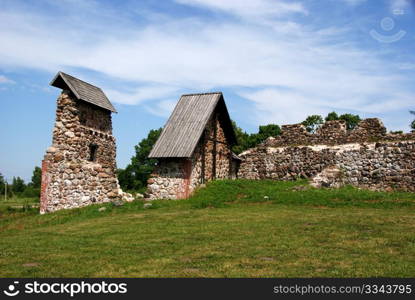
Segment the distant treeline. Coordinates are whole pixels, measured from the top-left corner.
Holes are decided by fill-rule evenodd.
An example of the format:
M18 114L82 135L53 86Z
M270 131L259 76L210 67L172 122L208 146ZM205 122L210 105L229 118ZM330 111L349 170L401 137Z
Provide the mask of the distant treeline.
M4 199L4 195L6 194L7 198L16 197L29 197L31 198L36 197L40 197L41 175L41 168L37 166L34 169L32 177L30 182L26 184L22 178L18 177L13 177L11 184L6 181L4 177L0 172L0 199Z

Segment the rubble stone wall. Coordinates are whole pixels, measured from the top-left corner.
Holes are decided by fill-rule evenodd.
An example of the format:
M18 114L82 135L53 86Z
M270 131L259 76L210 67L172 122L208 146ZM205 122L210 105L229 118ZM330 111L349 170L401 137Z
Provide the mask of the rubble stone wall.
M263 145L272 147L279 146L313 145L336 145L350 143L358 143L382 141L392 141L411 140L415 139L415 132L404 134L390 134L386 133L386 129L381 121L376 118L370 118L360 121L359 124L352 130L346 130L346 123L343 121L328 121L324 123L322 127L318 129L316 133L311 133L307 132L303 124L284 125L281 127L282 131L280 136L266 140Z
M78 100L68 91L63 91L57 101L56 121L53 132L52 146L48 148L42 164L42 182L40 212L44 213L69 208L80 207L94 203L105 202L122 198L122 192L119 187L116 175L116 148L115 139L112 135L111 113L93 105ZM96 149L92 158L92 148Z
M282 126L282 135L276 138L270 138L261 145L246 151L239 155L243 160L239 169L238 177L250 179L261 179L294 180L298 178L310 178L314 186L331 186L336 187L347 184L373 189L385 190L394 189L415 191L415 133L399 134L387 134L386 130L378 119L367 119L360 122L356 129L347 132L344 122L338 121L327 122L315 135L306 132L304 127L299 124Z
M208 123L202 136L191 158L179 158L159 159L151 177L148 181L148 188L146 197L150 199L180 199L189 197L196 188L196 187L205 182L215 179L230 178L232 155L220 120L215 113L212 118Z

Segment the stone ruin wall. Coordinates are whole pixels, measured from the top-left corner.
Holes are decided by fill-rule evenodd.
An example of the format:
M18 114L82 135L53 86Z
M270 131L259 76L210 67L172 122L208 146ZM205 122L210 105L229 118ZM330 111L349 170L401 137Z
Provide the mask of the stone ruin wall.
M204 177L206 182L215 178L218 179L224 179L229 177L231 165L231 150L229 146L222 126L220 122L220 117L218 116L214 118L209 122L206 128L205 139L205 175ZM214 157L213 159L215 143L214 140L216 140L215 177L214 174ZM214 128L216 124L216 129Z
M42 213L64 209L85 206L94 203L107 202L122 198L123 194L119 186L116 174L116 148L115 139L112 135L111 113L85 102L76 100L74 96L68 91L63 91L57 101L56 120L53 135L52 146L48 148L42 164L42 185L40 211ZM95 161L90 161L90 144L95 144L97 148Z
M387 134L385 128L380 120L374 118L362 120L355 129L347 131L345 121L328 121L314 134L307 132L303 125L299 124L282 126L282 134L275 138L269 138L264 143L241 154L242 161L238 174L239 178L258 179L293 180L300 178L309 178L314 186L338 187L347 184L367 188L381 190L390 190L394 189L410 191L415 191L415 132L404 134Z
M194 152L193 156L189 159L181 158L159 159L158 163L153 172L148 182L146 197L150 199L180 199L189 197L196 188L196 187L205 182L213 179L213 156L215 129L216 124L216 178L228 178L231 171L231 151L228 145L223 128L218 118L213 117L206 127L205 132ZM202 176L203 170L203 159L204 161L204 176Z

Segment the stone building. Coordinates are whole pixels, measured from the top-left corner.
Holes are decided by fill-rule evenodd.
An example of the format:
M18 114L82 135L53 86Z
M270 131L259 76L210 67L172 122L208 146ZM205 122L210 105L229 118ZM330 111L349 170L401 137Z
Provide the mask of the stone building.
M197 186L210 180L216 179L235 178L240 160L230 149L237 141L222 93L207 93L182 95L148 158L156 158L158 162L151 177L148 181L147 197L151 199L174 199L187 198Z
M415 132L402 134L389 134L380 120L375 118L362 120L354 130L346 130L346 125L344 121L328 121L315 133L308 133L302 124L283 125L281 135L274 138L269 138L262 144L244 152L239 155L242 160L237 177L251 179L294 180L298 178L309 178L313 186L320 187L337 187L348 184L365 188L380 190L389 190L394 189L410 191L415 191Z
M53 132L52 146L48 148L42 164L42 177L40 207L40 213L55 211L61 209L79 207L94 203L105 202L122 198L123 194L119 187L116 175L116 148L115 139L112 134L112 127L111 114L116 111L101 89L67 74L59 72L51 82L52 86L63 89L57 100L56 120Z

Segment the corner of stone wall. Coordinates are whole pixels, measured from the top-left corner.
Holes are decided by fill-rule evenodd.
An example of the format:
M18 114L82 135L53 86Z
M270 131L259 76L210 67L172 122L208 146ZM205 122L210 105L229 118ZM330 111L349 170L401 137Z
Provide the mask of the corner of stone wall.
M376 118L366 118L368 119L361 120L354 129L351 130L349 135L351 141L355 140L360 142L362 139L367 141L371 141L382 138L386 135L387 131L383 123L380 119Z

